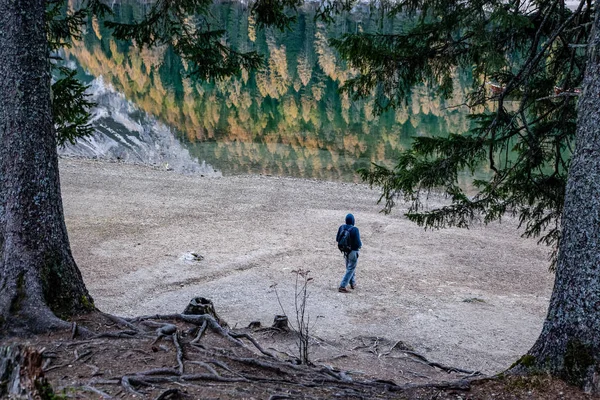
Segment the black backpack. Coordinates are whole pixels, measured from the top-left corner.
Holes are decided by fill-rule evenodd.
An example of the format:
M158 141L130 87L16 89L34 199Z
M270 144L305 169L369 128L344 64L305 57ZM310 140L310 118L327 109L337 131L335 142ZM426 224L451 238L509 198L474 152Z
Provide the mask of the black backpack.
M338 241L338 249L345 254L347 254L352 251L351 247L350 232L353 227L352 226L350 227L342 230Z

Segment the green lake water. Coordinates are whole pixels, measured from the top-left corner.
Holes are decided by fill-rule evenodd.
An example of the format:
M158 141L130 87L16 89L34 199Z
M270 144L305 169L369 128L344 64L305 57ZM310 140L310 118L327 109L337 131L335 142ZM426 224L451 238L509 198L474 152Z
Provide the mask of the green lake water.
M464 102L468 84L457 77L453 99L449 102L433 96L423 87L415 88L405 107L375 115L373 99L354 101L337 90L354 73L328 45L328 39L359 30L374 31L381 28L377 15L371 15L367 9L340 17L330 25L313 21L314 10L309 6L304 8L290 31L258 30L246 7L239 3L223 3L214 6L215 28L220 26L228 31L226 41L241 52L255 50L266 57L264 70L216 82L199 82L187 77L188 66L166 46L149 49L118 41L96 20L91 20L83 38L64 53L67 60L74 63L91 78L100 77L140 110L167 125L195 160L209 164L224 174L262 174L345 181L361 181L355 170L375 163L392 166L398 152L408 147L414 136L446 135L450 132L462 133L470 127L465 108L453 106ZM135 0L115 2L117 20L128 22L139 19L149 7ZM388 21L385 29L392 31L401 29L401 21Z

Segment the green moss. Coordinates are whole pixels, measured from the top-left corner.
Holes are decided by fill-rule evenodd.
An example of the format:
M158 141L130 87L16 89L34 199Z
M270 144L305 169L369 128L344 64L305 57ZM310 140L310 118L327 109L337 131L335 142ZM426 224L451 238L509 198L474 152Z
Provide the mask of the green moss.
M68 397L65 395L59 395L55 393L52 387L49 382L45 378L40 380L36 380L35 383L36 388L39 394L39 398L43 400L66 400Z
M534 374L536 373L523 376L512 376L504 381L504 386L507 391L514 393L519 393L533 391L540 391L549 386L549 378L547 374Z
M530 368L534 366L536 362L536 357L532 355L528 354L524 355L518 360L513 364L511 366L509 369L511 369L517 366L522 365L523 367Z
M10 310L10 314L14 314L20 311L22 306L23 301L24 301L26 296L25 285L24 272L21 272L17 278L16 286L17 292L11 303Z
M580 387L585 383L588 373L589 368L594 365L593 348L585 344L578 340L572 340L567 343L564 359L564 374L563 378L570 384Z
M51 254L46 257L45 262L40 272L44 296L46 302L55 315L62 319L66 319L77 313L87 312L94 310L93 302L85 290L78 274L72 272L77 268L69 263L72 261L59 254Z
M91 311L95 310L95 306L93 300L90 296L82 295L81 298L81 303L83 307L86 311Z
M535 365L536 357L532 355L528 354L527 354L522 357L521 356L520 364L524 366L529 368Z

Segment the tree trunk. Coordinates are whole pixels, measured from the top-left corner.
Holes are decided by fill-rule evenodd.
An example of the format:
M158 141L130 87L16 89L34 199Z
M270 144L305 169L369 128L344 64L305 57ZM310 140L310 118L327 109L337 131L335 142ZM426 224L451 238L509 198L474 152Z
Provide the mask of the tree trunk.
M0 329L39 331L68 325L59 319L94 307L71 253L64 219L59 180L55 133L51 115L49 54L45 28L45 0L0 0L0 105Z
M42 369L42 362L43 358L41 354L32 348L16 346L18 347L0 347L0 398L29 399L54 399L52 388L45 378Z
M218 315L214 306L213 302L209 299L201 297L196 297L191 299L189 303L183 312L183 314L192 315L203 315L207 314L213 316L220 326L227 328L229 324Z
M285 315L275 315L272 327L275 328L279 329L283 331L289 331L288 317Z
M562 233L555 282L548 313L541 335L528 354L521 359L518 368L547 371L591 392L600 393L600 106L600 7L596 7L595 21L588 52L588 61L582 94L579 100L576 147L570 166L562 222Z

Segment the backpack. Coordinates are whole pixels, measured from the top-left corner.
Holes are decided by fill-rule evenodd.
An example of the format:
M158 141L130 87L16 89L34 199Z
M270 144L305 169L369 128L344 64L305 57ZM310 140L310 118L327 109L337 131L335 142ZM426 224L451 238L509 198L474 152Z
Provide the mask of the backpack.
M351 228L344 229L341 231L340 236L338 242L338 248L342 253L347 254L351 252L351 247L350 232L353 227L349 227Z

